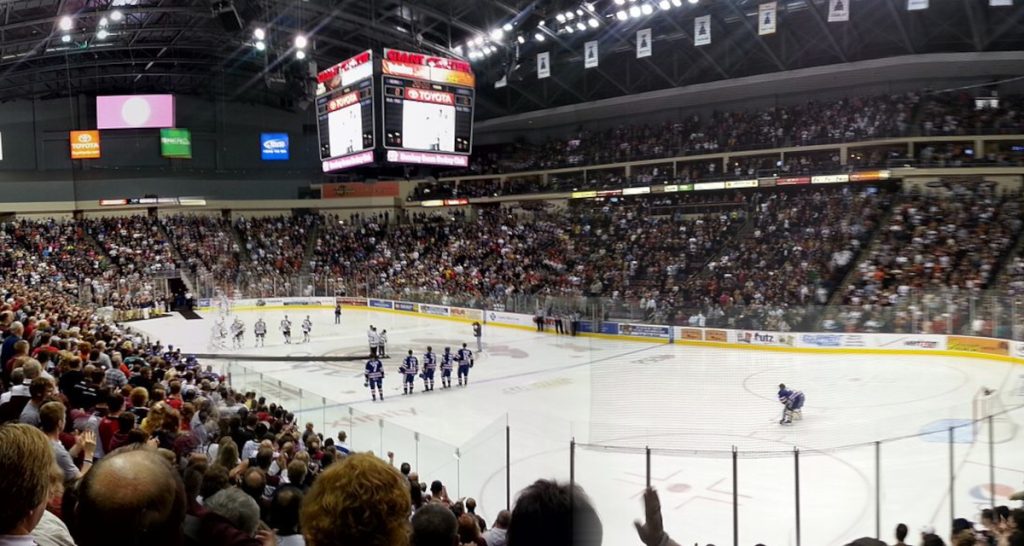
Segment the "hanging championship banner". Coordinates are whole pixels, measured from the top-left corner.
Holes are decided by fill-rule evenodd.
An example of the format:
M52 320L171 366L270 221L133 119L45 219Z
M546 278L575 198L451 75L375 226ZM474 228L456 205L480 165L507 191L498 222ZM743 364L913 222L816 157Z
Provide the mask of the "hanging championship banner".
M538 79L548 78L550 75L550 52L544 52L537 55L537 75Z
M772 34L776 32L777 9L777 2L770 2L759 5L758 18L758 35L764 35Z
M585 68L593 68L598 66L598 42L596 41L589 41L585 43Z
M910 11L924 10L928 9L929 5L929 0L907 0L907 10Z
M503 88L507 86L507 75L505 76L495 82L494 87L497 88Z
M990 0L989 4L991 7L1012 6L1013 4L1013 0Z
M642 58L652 56L652 36L650 27L637 31L637 58Z
M694 46L700 46L709 45L711 42L710 15L707 15L695 18L694 23Z
M849 20L849 4L850 0L829 0L828 22L841 22Z

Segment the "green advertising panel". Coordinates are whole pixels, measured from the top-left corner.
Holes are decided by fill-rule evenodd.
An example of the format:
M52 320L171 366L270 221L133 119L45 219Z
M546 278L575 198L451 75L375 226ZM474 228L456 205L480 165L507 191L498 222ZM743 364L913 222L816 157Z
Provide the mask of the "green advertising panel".
M189 129L171 128L164 128L160 130L161 152L163 157L170 158L191 159L191 137Z

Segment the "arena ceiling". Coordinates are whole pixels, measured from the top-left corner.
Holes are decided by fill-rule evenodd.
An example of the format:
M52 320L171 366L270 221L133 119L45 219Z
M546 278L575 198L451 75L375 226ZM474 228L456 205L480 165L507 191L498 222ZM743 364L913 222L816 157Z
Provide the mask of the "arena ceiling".
M760 0L702 0L661 10L658 0L623 0L625 8L650 2L652 14L621 21L614 14L622 7L613 0L359 0L0 0L0 100L30 97L58 97L81 94L167 92L213 96L297 109L308 105L311 70L331 64L368 48L395 47L442 55L468 56L468 43L503 27L509 30L490 43L488 56L472 60L478 75L478 120L540 109L724 79L886 57L943 52L1024 51L1024 0L1011 7L989 8L989 0L932 0L927 10L908 12L906 0L856 0L848 22L827 22L828 0L779 0L777 33L759 37L756 19ZM571 34L558 31L557 14L582 9L597 25ZM693 18L710 14L713 43L700 47L693 46ZM641 28L653 29L654 55L644 59L635 58L635 34ZM600 66L585 70L582 56L585 41L599 40ZM535 55L544 51L552 52L552 77L537 80ZM296 60L293 40L298 33L310 37L309 58ZM267 48L261 52L254 47L253 30L265 27ZM493 83L505 76L509 85L496 90ZM65 15L73 19L69 30L60 26ZM544 33L543 43L533 36Z

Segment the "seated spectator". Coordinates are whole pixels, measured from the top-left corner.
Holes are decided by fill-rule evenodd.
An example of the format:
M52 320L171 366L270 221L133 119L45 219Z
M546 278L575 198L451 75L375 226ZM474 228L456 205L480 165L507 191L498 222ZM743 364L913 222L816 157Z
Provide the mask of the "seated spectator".
M320 475L304 499L300 517L301 527L307 543L312 546L332 546L346 544L358 544L362 546L403 546L409 543L409 517L411 506L408 482L391 466L370 454L354 454L330 467Z
M144 544L148 546L180 546L183 542L183 525L186 508L185 490L181 478L159 454L148 449L138 449L131 451L111 454L99 462L86 475L79 487L73 531L77 546L111 546Z
M602 524L588 497L580 487L547 480L538 480L520 492L512 512L512 518L507 533L508 546L599 546L602 542Z
M460 539L457 519L449 508L436 504L428 504L417 510L411 519L412 527L411 546L458 546ZM489 543L488 546L498 546Z
M205 499L203 505L210 512L221 516L237 529L246 535L251 536L255 535L260 521L260 509L256 502L246 493L235 487L229 487Z
M34 427L26 424L5 424L0 427L0 489L3 493L0 497L0 544L33 544L32 533L42 517L49 499L51 472L54 466L54 458L52 448L44 434Z

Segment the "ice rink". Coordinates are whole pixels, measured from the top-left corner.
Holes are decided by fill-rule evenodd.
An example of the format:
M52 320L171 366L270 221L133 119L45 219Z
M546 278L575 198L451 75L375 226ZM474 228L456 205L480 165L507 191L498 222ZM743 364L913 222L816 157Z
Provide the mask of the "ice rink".
M562 336L485 325L483 353L477 355L468 387L421 393L403 397L397 368L409 348L419 357L429 344L437 351L466 342L475 350L469 323L346 308L341 325L335 325L332 310L237 311L246 325L245 349L220 351L226 359L208 362L231 372L233 386L277 399L331 436L345 429L355 449L396 453L396 462L409 461L424 480L442 479L451 495L476 497L489 524L506 502L505 435L509 425L512 494L538 478L570 479L570 442L575 437L575 480L588 492L602 517L606 546L640 544L631 521L642 516L641 494L646 474L645 446L651 446L651 483L660 490L666 529L680 544L732 544L733 446L737 448L740 544L796 545L796 448L799 452L801 543L814 546L842 545L860 536L874 536L878 509L883 539L889 540L896 523L906 522L913 531L928 523L948 537L951 469L956 514L973 520L990 495L989 459L994 458L997 502L1024 484L1024 441L1013 423L1000 421L992 431L996 444L987 443L988 429L963 426L948 443L948 427L972 419L972 398L982 386L999 389L1006 408L1024 404L1024 366L995 361L952 357L806 354L715 348ZM384 401L373 403L362 382L363 362L255 361L244 356L283 357L367 355L366 331L370 324L387 330L390 343ZM130 325L185 352L208 353L213 317L189 321L176 315ZM807 394L803 420L787 427L778 425L781 409L775 395L780 381ZM258 315L268 324L267 347L254 350L252 328ZM293 323L293 344L285 346L277 324L287 312ZM299 323L308 314L314 323L311 343L302 344ZM880 479L880 505L874 494Z

